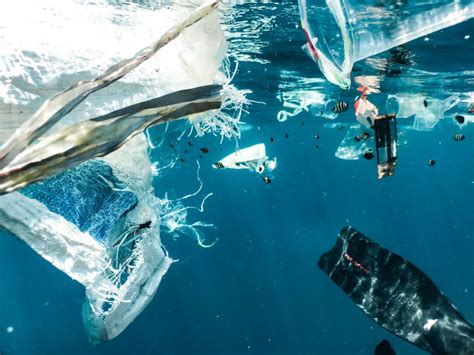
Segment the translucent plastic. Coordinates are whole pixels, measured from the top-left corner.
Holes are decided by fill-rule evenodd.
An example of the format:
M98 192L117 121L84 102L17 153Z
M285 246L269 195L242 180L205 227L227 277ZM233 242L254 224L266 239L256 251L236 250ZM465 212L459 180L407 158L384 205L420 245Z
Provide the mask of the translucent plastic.
M428 100L424 95L414 94L401 94L397 95L389 95L386 104L387 112L392 112L397 114L397 118L405 118L414 117L413 129L420 131L431 131L439 121L445 116L445 112L450 110L461 102L460 96L454 95L443 100L430 98Z
M354 62L358 61L420 37L459 23L474 17L474 2L470 0L395 1L382 2L375 0L299 0L302 25L308 40L308 51L313 59L317 60L320 69L329 81L343 88L348 88L350 84L350 76Z
M0 226L22 240L46 260L85 287L86 295L82 315L87 332L92 341L108 340L118 336L143 310L153 297L172 260L161 245L160 230L185 231L195 236L201 246L203 240L196 228L210 226L202 222L186 223L187 209L180 200L159 199L155 196L152 181L152 167L148 154L148 143L143 133L124 135L123 129L132 129L142 118L134 117L128 122L118 123L127 116L125 111L152 98L214 83L225 84L221 108L226 107L233 116L229 119L223 111L199 112L199 120L194 116L188 118L199 133L219 133L219 125L225 128L224 136L235 127L239 118L238 110L244 101L243 94L232 88L222 66L226 51L226 43L217 13L213 10L219 1L210 0L197 9L183 8L171 1L154 11L130 4L115 8L110 1L48 0L39 4L30 0L20 0L0 13L0 143L5 143L0 151L1 177L11 182L15 172L23 171L28 165L44 178L54 165L52 155L62 156L65 164L49 179L27 188L0 196ZM78 159L72 152L86 152L89 148L106 147L120 135L121 143L94 160ZM186 116L185 108L193 106L182 96L177 108L178 114ZM140 117L153 117L153 109L143 107ZM166 108L165 116L169 117L177 110ZM94 134L86 134L87 128L95 127ZM97 138L107 140L107 144L97 144ZM198 103L200 108L207 99L201 97ZM57 147L67 152L58 154ZM65 138L58 146L60 136Z

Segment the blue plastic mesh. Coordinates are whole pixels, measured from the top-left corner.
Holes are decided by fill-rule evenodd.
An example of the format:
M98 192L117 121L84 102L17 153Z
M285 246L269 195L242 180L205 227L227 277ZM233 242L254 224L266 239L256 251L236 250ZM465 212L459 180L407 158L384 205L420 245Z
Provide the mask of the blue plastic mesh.
M62 216L67 220L75 225L83 232L87 232L104 244L108 243L113 228L125 214L136 206L138 200L135 194L129 191L120 191L116 189L123 189L127 186L113 175L112 168L102 161L94 160L85 163L76 168L72 169L41 182L28 186L21 191L24 195L37 200L45 205L51 211Z

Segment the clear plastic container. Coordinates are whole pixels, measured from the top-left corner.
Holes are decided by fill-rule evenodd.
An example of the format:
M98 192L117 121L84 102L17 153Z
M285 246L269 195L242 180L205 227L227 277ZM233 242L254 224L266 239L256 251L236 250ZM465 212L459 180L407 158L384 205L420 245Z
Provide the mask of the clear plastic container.
M350 76L354 62L358 61L420 37L459 23L474 17L474 0L419 0L415 1L401 0L397 1L365 0L299 0L301 21L308 40L308 51L317 62L322 72L329 81L345 89L350 86Z

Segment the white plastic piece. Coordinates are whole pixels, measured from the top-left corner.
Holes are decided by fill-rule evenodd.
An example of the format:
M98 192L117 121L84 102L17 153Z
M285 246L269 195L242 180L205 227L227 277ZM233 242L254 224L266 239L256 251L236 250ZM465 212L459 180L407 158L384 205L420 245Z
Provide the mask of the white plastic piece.
M0 197L0 218L3 227L14 234L30 246L39 254L52 264L86 287L90 287L97 283L108 264L106 249L88 234L81 232L77 227L58 215L48 210L44 205L17 192L14 192Z
M3 227L24 241L46 260L75 280L85 286L87 299L83 307L83 316L86 328L92 341L108 340L117 336L136 318L151 300L172 261L163 250L159 234L159 211L152 208L156 203L157 198L152 194L150 164L146 151L146 144L144 136L140 135L104 159L112 168L115 175L128 183L128 190L133 191L138 197L138 204L126 217L126 223L137 225L150 220L155 227L142 233L134 248L133 257L126 261L117 268L111 267L116 250L108 248L87 233L83 233L74 225L39 202L16 192L0 196L0 220ZM116 276L122 269L132 267L124 284L117 282Z
M244 164L246 163L251 162L258 162L263 160L267 158L266 153L266 149L265 144L261 143L249 147L238 150L219 161L225 167L231 169L245 169L249 167Z
M131 57L139 50L146 47L190 12L189 4L165 6L152 10L131 4L117 7L105 0L99 0L93 3L68 0L49 0L40 4L30 0L20 0L0 13L0 38L2 45L0 52L0 143L5 141L22 123L32 116L45 100L79 81L92 79L118 61ZM219 70L226 53L227 46L223 32L220 27L218 15L214 13L194 25L164 47L151 59L142 64L117 82L89 97L61 121L61 125L84 120L142 101L157 97L175 91L212 83L217 78L223 77Z
M356 111L356 118L359 123L369 128L373 125L374 121L378 114L378 110L376 106L371 103L367 98L361 98L356 101L355 105Z
M225 157L217 163L213 165L216 168L241 169L246 169L254 171L260 174L273 171L277 165L277 158L269 159L266 153L266 149L265 144L261 143L245 148L241 149Z

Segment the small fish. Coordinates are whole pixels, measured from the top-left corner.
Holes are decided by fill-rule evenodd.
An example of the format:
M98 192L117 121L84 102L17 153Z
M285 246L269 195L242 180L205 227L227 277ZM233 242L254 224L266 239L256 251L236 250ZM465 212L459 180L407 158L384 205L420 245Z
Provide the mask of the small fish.
M349 109L349 105L348 103L343 101L340 101L336 103L332 110L333 113L342 113L348 110Z
M368 140L366 139L370 138L370 133L366 132L362 132L357 136L353 138L358 142Z
M423 104L426 109L428 106L428 102L425 98L423 101Z
M321 138L320 137L319 134L316 134L315 137L317 139Z
M262 180L266 183L264 184L271 184L271 182L272 182L270 178L266 176L263 176Z
M367 150L369 151L364 152L363 157L368 160L371 160L375 158L375 157L371 149Z
M302 126L304 126L304 122L302 120L301 125Z
M319 145L314 146L318 149L319 149Z
M273 143L274 142L274 138L272 137L270 137L270 142Z
M184 158L180 158L180 160L183 164L185 161L185 159Z
M285 138L289 138L289 135L287 134L285 134Z
M193 143L189 141L186 143L190 146L193 146Z
M436 163L436 161L432 159L428 160L428 165L430 166L434 166Z
M170 143L169 144L170 149L171 148L175 148L174 144Z
M184 150L184 153L187 154L189 152L186 150Z
M465 121L465 120L464 116L460 115L457 115L456 114L455 119L459 124L463 124Z
M200 156L198 157L202 159L204 157L202 155L198 155Z
M461 133L457 133L453 135L453 139L456 141L461 141L465 139L466 137Z
M207 148L203 147L204 148L200 148L201 153L205 154L209 153L209 150Z

